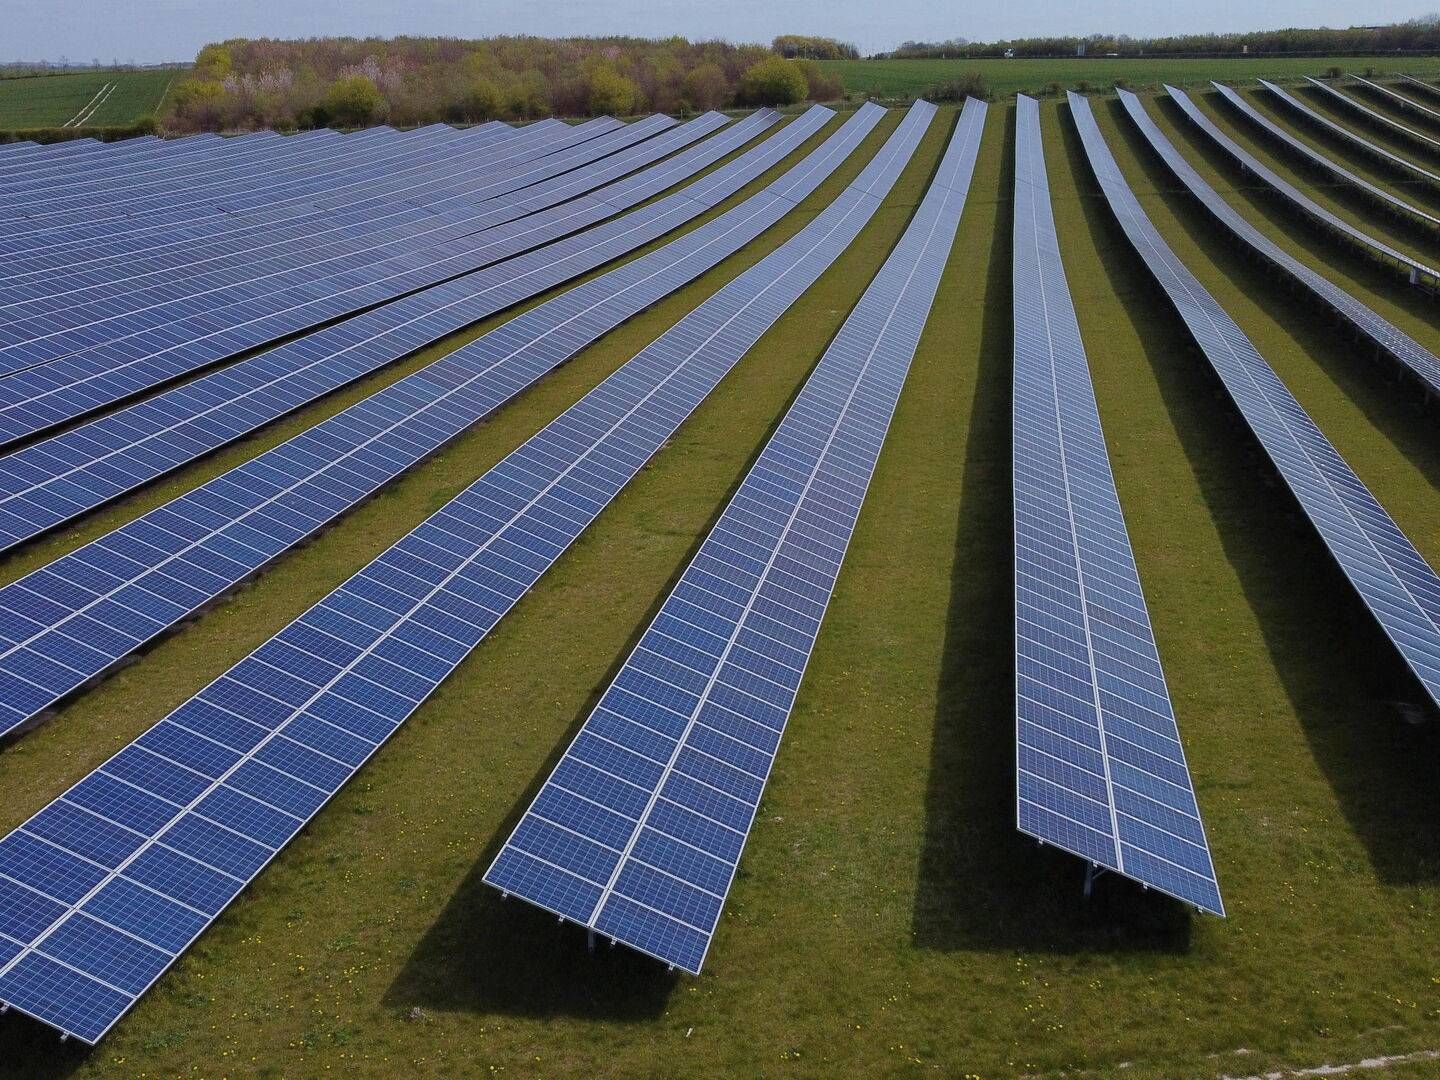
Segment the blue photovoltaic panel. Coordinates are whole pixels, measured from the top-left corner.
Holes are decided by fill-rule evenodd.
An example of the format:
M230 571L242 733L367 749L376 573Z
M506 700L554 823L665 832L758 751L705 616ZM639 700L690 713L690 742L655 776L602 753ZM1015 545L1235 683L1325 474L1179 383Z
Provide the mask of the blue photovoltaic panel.
M784 216L853 150L885 110L866 106L798 165L752 197L673 242L549 300L290 440L0 590L0 736L15 733L64 696L324 526L471 425L490 414L591 341L727 257ZM644 208L641 236L621 230L605 245L581 249L602 263L701 214L707 207L748 182L835 114L823 109L789 124L774 138L666 199ZM527 282L519 277L510 283L521 297ZM420 345L411 329L407 350Z
M683 969L698 974L708 949L950 249L975 160L985 113L984 103L969 101L934 180L904 235L826 352L682 577L485 875L488 884Z
M1148 114L1138 96L1122 89L1119 94L1126 111L1142 134L1171 171L1214 217L1234 235L1278 269L1309 291L1385 354L1406 367L1432 392L1440 392L1440 359L1406 333L1274 243L1220 197L1170 142Z
M1382 126L1409 141L1431 150L1440 150L1440 141L1398 122L1386 115L1373 109L1321 80L1306 76L1306 82L1324 94L1328 100L1339 104L1368 121Z
M1314 166L1362 192L1385 208L1401 213L1430 226L1440 225L1440 217L1435 216L1361 177L1308 144L1263 114L1253 106L1237 91L1221 83L1212 81L1212 86L1229 104L1253 124ZM1249 163L1233 152L1233 157L1247 167ZM1190 115L1204 115L1197 112Z
M1260 179L1291 205L1317 222L1349 239L1365 253L1395 262L1408 274L1412 284L1422 278L1433 284L1440 283L1440 272L1372 237L1318 204L1266 166L1227 136L1179 89L1166 85L1165 89L1187 117L1193 123L1246 170Z
M1224 915L1220 893L1111 469L1079 327L1066 280L1050 200L1037 100L1021 95L1017 99L1013 289L1014 346L1013 469L1016 640L1017 825L1030 835L1215 914Z
M1249 427L1341 569L1436 706L1440 706L1440 579L1301 407L1241 329L1170 250L1131 192L1101 135L1085 98L1070 94L1070 107L1092 168L1110 206L1140 258L1161 285Z
M603 244L615 245L614 231L634 232L634 215L603 229L592 229L497 268L492 264L613 216L618 208L636 204L653 187L633 177L600 191L527 216L528 199L487 214L501 224L485 233L479 244L464 240L446 258L346 290L282 301L279 309L239 323L202 316L183 333L174 325L157 330L160 339L141 349L134 341L116 342L0 380L0 445L27 438L189 373L325 321L378 303L382 306L261 357L259 362L284 367L304 355L313 361L339 347L350 356L388 348L396 333L417 331L425 314L441 322L484 306L479 298L498 304L451 327L456 330L527 295L515 278L531 281L549 275L552 285L581 271L565 272ZM658 176L688 175L686 169L706 148L677 155ZM695 207L682 195L658 209L646 207L646 221L658 220L679 201L693 214Z
M1412 111L1433 122L1440 122L1440 113L1384 85L1351 73L1347 73L1348 77L1403 110Z
M201 315L208 320L199 334L239 322L249 322L317 295L354 289L368 283L389 280L464 252L481 230L524 213L516 206L534 187L608 158L675 126L673 119L658 114L536 160L493 171L465 197L466 208L449 212L433 203L426 206L428 220L387 229L377 220L327 243L313 236L309 245L293 244L264 258L243 258L209 270L190 268L180 277L169 271L147 288L98 288L81 292L74 301L54 294L31 301L16 317L0 326L0 369L15 371L102 346L124 342L133 349L152 351L186 336L186 327Z
M1386 165L1405 172L1431 184L1440 185L1440 176L1401 156L1363 137L1357 133L1325 116L1278 85L1261 79L1259 84L1305 120L1326 133L1335 137Z
M474 277L442 293L432 290L237 363L0 458L0 550L22 542L203 455L482 316L570 278L589 266L584 250L595 251L593 233L534 251L523 264L512 261L482 277ZM488 232L474 255L492 263L563 234L622 212L659 188L673 186L744 144L779 119L769 111L747 118L720 135L661 164L558 207L553 213L537 214ZM680 128L651 141L659 155L689 141L692 133ZM627 230L640 223L626 218ZM621 174L630 170L617 162Z
M0 937L11 953L0 961L0 999L90 1042L97 1040L290 838L416 708L638 471L767 328L858 233L909 156L933 108L922 104L849 190L794 238L731 283L335 592L0 843L0 908ZM871 106L764 194L793 206L842 161L883 111Z

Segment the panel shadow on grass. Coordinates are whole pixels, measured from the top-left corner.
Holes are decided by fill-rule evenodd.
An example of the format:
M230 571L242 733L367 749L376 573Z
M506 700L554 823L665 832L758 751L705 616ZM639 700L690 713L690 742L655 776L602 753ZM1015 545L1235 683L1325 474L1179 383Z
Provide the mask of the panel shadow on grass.
M1433 779L1440 757L1440 725L1409 722L1395 701L1420 702L1423 692L1337 565L1245 425L1203 356L1197 351L1159 286L1143 270L1094 185L1080 149L1074 149L1071 162L1084 178L1088 223L1113 273L1132 275L1137 285L1119 292L1133 320L1146 327L1144 342L1162 395L1228 559L1260 627L1268 653L1314 756L1379 878L1388 885L1431 881L1440 876L1440 788ZM1249 296L1263 298L1264 308L1318 365L1363 401L1383 388L1340 379L1345 367L1355 365L1341 341L1259 265L1244 259L1192 198L1176 188L1163 163L1122 114L1113 117L1121 145L1142 168L1155 191L1203 253ZM1420 440L1405 409L1373 399L1370 405L1389 419L1382 433L1408 435L1409 450L1422 454L1425 475L1436 477L1435 439ZM1223 884L1224 851L1215 853Z
M85 1064L96 1050L76 1041L61 1042L59 1033L55 1029L13 1011L0 1018L0 1080L61 1080L72 1075Z
M1042 950L1060 953L1095 950L1183 951L1188 946L1191 918L1186 907L1113 875L1100 878L1089 901L1082 896L1084 861L1023 836L1016 830L1013 617L1013 543L1010 452L1012 321L1011 255L1015 137L1014 110L1009 110L999 183L996 226L990 242L977 379L963 468L964 488L960 506L926 801L926 816L913 917L914 943L924 949Z

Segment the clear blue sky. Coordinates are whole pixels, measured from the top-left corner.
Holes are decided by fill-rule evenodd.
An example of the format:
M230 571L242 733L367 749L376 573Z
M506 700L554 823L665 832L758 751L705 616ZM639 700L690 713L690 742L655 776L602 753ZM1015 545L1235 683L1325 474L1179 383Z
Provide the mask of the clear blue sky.
M676 35L762 42L782 32L823 34L853 41L866 53L889 48L906 39L933 40L957 36L980 40L1051 34L1110 32L1138 35L1391 22L1425 13L1413 0L1176 0L1028 0L947 2L940 0L491 0L0 0L0 60L40 59L165 61L191 59L202 44L229 37L430 34L477 37L503 33Z

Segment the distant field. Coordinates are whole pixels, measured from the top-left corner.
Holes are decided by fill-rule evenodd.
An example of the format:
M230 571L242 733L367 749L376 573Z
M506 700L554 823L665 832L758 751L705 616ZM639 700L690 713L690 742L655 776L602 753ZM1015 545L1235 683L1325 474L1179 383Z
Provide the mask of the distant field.
M992 91L1000 97L1044 89L1052 80L1069 89L1084 79L1094 88L1106 88L1120 78L1139 88L1166 82L1185 84L1212 80L1233 81L1318 75L1333 65L1350 72L1372 68L1381 73L1403 72L1415 75L1440 75L1440 58L1407 57L1390 63L1380 58L1302 57L1276 58L1183 60L1169 59L1001 59L824 61L821 66L840 75L847 90L879 97L912 97L921 95L936 84L974 70L983 73Z
M132 71L100 71L0 80L0 130L61 126L81 112L107 84L114 83L116 87L88 120L86 126L124 125L155 112L171 80L177 73L167 69Z

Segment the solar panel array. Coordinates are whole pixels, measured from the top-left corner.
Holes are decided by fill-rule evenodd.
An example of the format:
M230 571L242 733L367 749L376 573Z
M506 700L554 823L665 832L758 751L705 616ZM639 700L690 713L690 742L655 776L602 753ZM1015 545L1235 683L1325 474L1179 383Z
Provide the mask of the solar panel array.
M1417 89L1425 91L1433 95L1440 95L1440 88L1432 83L1421 80L1407 74L1401 73L1397 73L1399 78L1407 84Z
M1396 91L1392 88L1355 74L1347 73L1349 78L1402 109L1415 112L1433 122L1440 121L1440 113Z
M1343 236L1359 247L1364 253L1394 262L1407 272L1412 282L1423 279L1433 284L1440 284L1440 271L1374 238L1320 205L1261 162L1218 128L1183 91L1166 84L1165 89L1189 120L1223 150L1247 172L1256 176L1291 205L1316 222Z
M853 239L913 150L934 108L918 105L855 184L801 233L712 298L340 588L0 843L0 888L13 892L0 907L0 939L12 947L0 969L0 1000L90 1042L96 1041L484 636L664 442L766 328ZM846 157L884 111L870 107L763 194L793 207Z
M1409 335L1277 245L1230 205L1209 185L1171 143L1147 113L1139 97L1125 90L1119 91L1122 104L1143 136L1180 182L1235 237L1322 302L1384 354L1405 367L1432 392L1440 392L1440 359Z
M1171 251L1136 200L1104 142L1085 98L1070 94L1070 107L1092 168L1110 206L1134 248L1171 301L1249 427L1341 569L1434 704L1440 707L1440 579L1301 407L1250 340Z
M0 458L0 550L27 540L258 428L280 416L505 307L535 295L629 251L704 210L704 205L683 195L614 222L608 229L586 231L537 248L549 235L616 214L689 177L734 150L779 119L773 114L756 114L716 136L657 165L572 202L547 223L540 214L489 233L495 239L477 248L477 256L495 265L487 272L431 289L290 342ZM832 115L824 111L798 122L775 143L729 173L730 185L752 176L782 147L793 147ZM518 249L525 258L503 258Z
M552 299L274 448L0 590L0 736L16 734L63 697L350 509L390 480L496 409L603 333L733 253L778 220L847 156L884 113L874 106L864 108L799 165L749 199L675 241ZM677 194L668 224L663 201L646 209L660 212L658 232L697 216L725 192L741 186L775 159L777 140L771 140ZM834 114L825 109L806 123L789 124L776 139L790 148ZM624 235L622 243L601 254L603 263L641 241ZM406 351L418 346L413 336L400 335Z
M1440 217L1433 215L1359 176L1314 148L1258 111L1235 90L1219 82L1211 82L1214 88L1226 102L1253 124L1308 162L1367 195L1385 208L1405 215L1428 225L1440 225Z
M1440 176L1378 144L1374 143L1317 111L1282 87L1262 79L1259 84L1303 119L1328 134L1334 136L1384 165L1405 172L1430 184L1440 185Z
M1306 82L1321 92L1328 100L1339 104L1368 122L1385 128L1395 134L1427 150L1440 150L1440 141L1411 128L1372 108L1321 80L1306 76Z
M514 199L484 215L493 226L477 236L473 234L342 275L340 279L324 278L293 291L284 289L256 300L209 308L204 296L195 301L199 309L185 318L24 369L0 380L0 445L31 437L151 388L314 326L470 273L506 257L613 215L617 209L590 198L572 199L541 213L530 214L525 200Z
M900 241L841 329L672 592L485 875L488 884L685 970L699 972L708 949L915 349L948 256L972 172L985 117L984 103L969 100L932 185Z
M1013 488L1015 545L1017 818L1019 830L1215 914L1224 914L1218 885L1112 473L1081 336L1063 265L1051 206L1037 100L1020 94L1017 99L1012 276L1014 325Z

